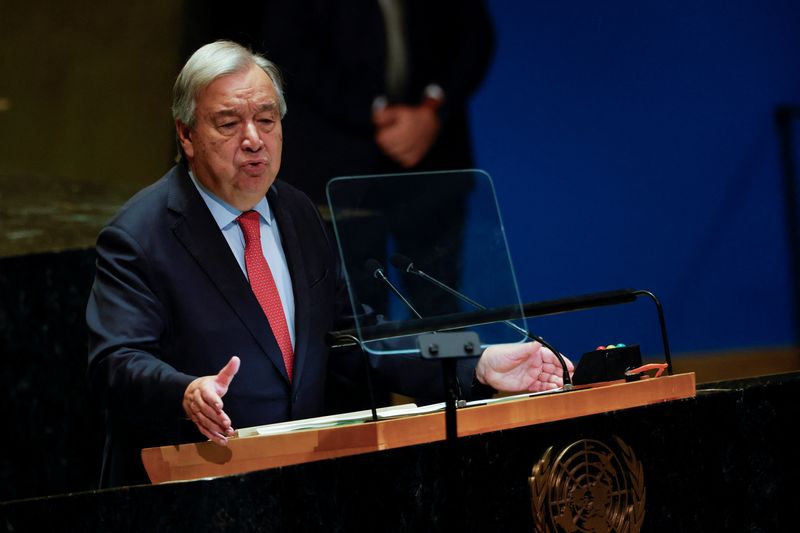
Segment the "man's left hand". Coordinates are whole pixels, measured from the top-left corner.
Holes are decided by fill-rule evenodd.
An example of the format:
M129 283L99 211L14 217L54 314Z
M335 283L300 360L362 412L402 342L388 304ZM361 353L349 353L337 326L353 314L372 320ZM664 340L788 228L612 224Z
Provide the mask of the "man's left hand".
M518 392L526 391L535 392L550 390L563 386L563 369L554 353L537 342L530 342L520 344L499 344L488 347L480 358L476 367L476 377L482 383L490 386L499 391ZM572 362L565 358L570 376L574 370Z

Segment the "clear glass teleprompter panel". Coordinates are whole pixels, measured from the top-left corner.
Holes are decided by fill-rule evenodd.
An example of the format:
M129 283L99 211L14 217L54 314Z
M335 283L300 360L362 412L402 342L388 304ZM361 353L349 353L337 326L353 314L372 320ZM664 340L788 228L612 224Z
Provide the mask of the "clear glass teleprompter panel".
M342 177L331 180L327 187L329 207L354 313L356 334L371 353L395 354L415 352L415 336L403 335L404 327L420 325L414 310L425 319L440 318L436 330L467 330L477 332L483 345L523 341L524 337L519 330L524 328L518 290L491 178L482 170L457 171ZM479 311L483 307L490 309L509 308L511 315L505 320L485 323ZM448 327L451 318L457 322L466 316L471 321L459 329ZM438 285L431 278L464 295L461 299ZM380 339L372 340L375 324L381 327ZM393 292L388 283L395 286L407 303Z

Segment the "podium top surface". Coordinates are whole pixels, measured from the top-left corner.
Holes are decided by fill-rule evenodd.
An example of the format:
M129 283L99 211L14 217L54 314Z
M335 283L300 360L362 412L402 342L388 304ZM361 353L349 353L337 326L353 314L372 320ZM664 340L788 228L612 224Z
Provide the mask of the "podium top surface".
M142 460L152 483L190 480L223 476L439 441L445 440L444 412L440 411L376 421L231 439L227 447L207 442L147 448L142 451ZM696 387L694 372L627 383L617 382L564 392L543 394L463 408L457 411L459 437L515 428L695 397ZM259 432L241 430L242 434Z

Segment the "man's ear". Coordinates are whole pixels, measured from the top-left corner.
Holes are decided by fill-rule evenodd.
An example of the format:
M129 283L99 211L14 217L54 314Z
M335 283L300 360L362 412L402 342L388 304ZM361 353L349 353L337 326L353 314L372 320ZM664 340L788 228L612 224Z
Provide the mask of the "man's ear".
M175 120L175 124L178 140L187 158L192 158L194 154L193 144L191 136L192 132L191 128L179 120Z

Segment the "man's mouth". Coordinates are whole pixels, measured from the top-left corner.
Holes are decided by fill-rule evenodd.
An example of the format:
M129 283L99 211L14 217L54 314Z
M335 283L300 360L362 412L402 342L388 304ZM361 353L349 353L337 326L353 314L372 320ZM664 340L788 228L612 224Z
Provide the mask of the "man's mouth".
M258 173L262 171L267 165L267 161L263 160L250 160L252 161L247 161L242 164L243 170L248 173Z

